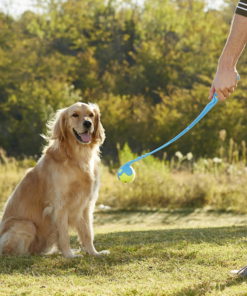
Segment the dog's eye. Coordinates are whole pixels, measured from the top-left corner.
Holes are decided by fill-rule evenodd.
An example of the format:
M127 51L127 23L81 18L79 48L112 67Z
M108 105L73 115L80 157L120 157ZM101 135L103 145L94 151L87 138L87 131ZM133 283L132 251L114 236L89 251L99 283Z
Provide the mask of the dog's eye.
M80 116L76 113L72 114L73 117L78 117Z
M91 117L94 117L94 115L95 114L91 113L90 112L89 117L93 118Z

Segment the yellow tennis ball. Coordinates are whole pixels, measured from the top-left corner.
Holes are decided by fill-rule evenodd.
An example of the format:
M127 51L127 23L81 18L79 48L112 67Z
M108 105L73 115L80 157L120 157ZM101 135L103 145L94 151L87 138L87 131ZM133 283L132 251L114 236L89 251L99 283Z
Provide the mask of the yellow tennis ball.
M123 165L125 166L122 166L119 170L117 174L119 180L123 182L124 183L130 183L134 181L135 177L135 171L132 167L128 165Z

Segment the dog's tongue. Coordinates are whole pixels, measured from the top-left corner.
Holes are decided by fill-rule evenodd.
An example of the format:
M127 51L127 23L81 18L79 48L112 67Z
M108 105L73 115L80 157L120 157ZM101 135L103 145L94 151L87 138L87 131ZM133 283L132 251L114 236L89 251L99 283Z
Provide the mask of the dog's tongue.
M91 134L87 132L85 133L80 134L80 136L83 142L87 143L91 141Z

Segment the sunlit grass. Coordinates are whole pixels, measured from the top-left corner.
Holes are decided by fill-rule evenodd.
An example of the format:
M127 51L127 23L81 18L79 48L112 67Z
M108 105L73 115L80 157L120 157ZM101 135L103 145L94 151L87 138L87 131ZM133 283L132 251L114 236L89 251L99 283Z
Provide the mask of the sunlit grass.
M0 260L0 280L1 284L0 295L93 295L107 296L112 295L178 296L205 295L246 295L247 291L246 281L232 276L229 271L240 267L246 264L246 228L242 225L247 222L247 215L241 215L235 216L229 213L221 213L213 211L149 211L133 212L123 211L99 212L95 214L96 220L95 228L96 232L95 243L97 249L108 249L112 252L108 257L96 258L86 255L82 258L70 259L64 259L60 255L24 257L5 257ZM73 248L79 248L76 237L72 234L71 243Z
M95 210L95 245L98 250L108 249L112 252L108 257L96 258L88 256L71 260L65 259L60 255L23 257L2 257L0 261L0 296L12 295L89 295L96 296L121 295L170 296L247 295L247 285L245 280L236 278L229 273L230 270L239 268L247 264L246 247L246 230L247 216L241 213L246 212L245 183L246 178L245 165L241 162L231 164L224 160L202 159L194 162L186 157L169 161L150 158L136 165L137 177L135 183L126 185L118 182L115 175L116 169L102 166L102 175L101 196L98 204L110 205L113 210L102 212ZM0 201L3 203L29 167L34 165L35 161L28 159L21 161L6 158L0 165ZM79 248L76 236L72 233L71 242L72 248ZM121 157L131 159L134 155L127 149ZM129 211L130 208L140 208L136 211ZM128 209L119 211L114 208ZM167 207L166 211L161 207Z

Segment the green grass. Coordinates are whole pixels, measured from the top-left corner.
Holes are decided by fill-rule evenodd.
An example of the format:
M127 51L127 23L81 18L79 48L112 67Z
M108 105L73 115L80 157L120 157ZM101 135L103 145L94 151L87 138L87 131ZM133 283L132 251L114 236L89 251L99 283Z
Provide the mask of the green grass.
M95 212L95 229L96 233L95 242L97 249L108 249L112 252L108 257L96 258L86 255L82 258L70 259L64 259L60 255L25 257L3 257L0 261L0 295L91 295L155 295L193 296L212 295L247 295L247 283L245 279L236 278L229 273L230 269L235 269L247 264L247 230L245 226L247 219L247 215L238 215L228 212L218 212L210 210L182 210L170 211L125 211ZM74 234L71 235L71 243L73 248L79 247Z
M108 249L112 252L108 257L94 258L85 254L83 258L65 259L61 255L22 257L0 257L0 296L29 295L79 295L105 296L112 295L178 296L229 295L247 295L247 280L232 276L229 271L247 265L247 216L246 181L247 173L244 162L233 164L224 161L219 165L210 160L201 159L194 163L160 161L154 158L150 158L135 166L137 177L135 183L126 185L116 181L115 169L103 167L101 192L99 202L118 208L137 208L142 206L143 210L136 211L119 211L95 212L95 242L97 250ZM26 169L35 164L31 158L20 161L6 158L0 165L0 210L8 196L22 177ZM71 242L72 248L80 248L75 236L72 232ZM133 157L125 151L121 158L123 162ZM162 206L171 208L166 210L144 210L146 208L157 208ZM189 211L183 207L192 207Z

